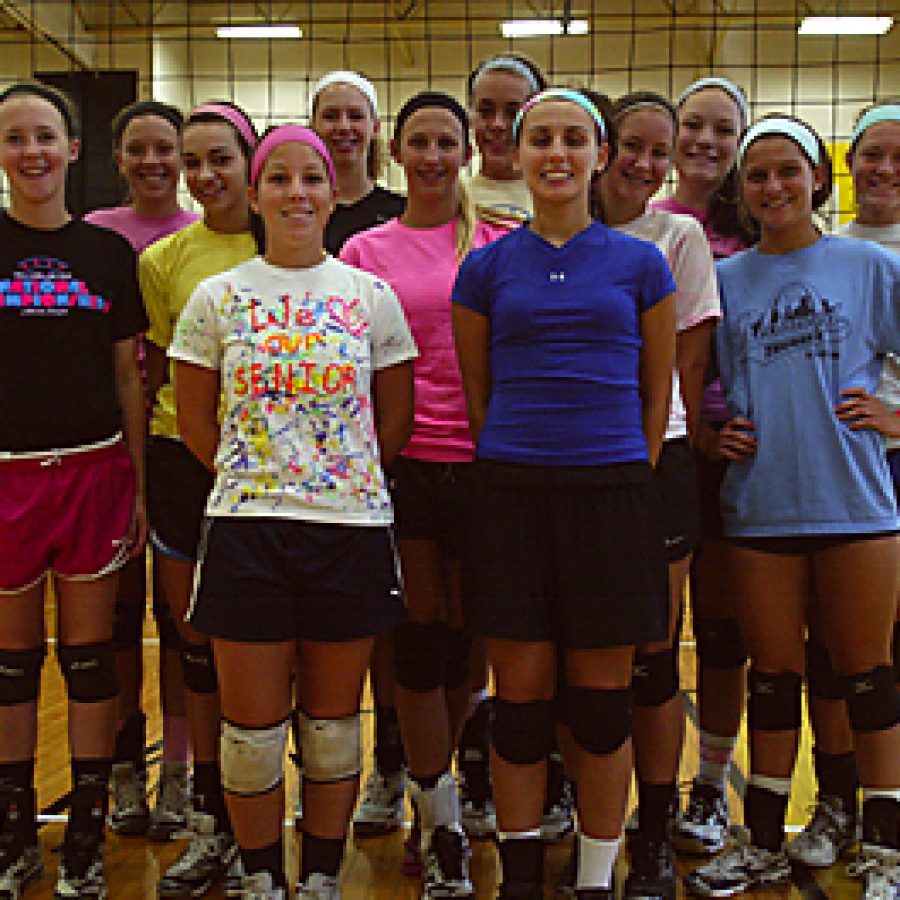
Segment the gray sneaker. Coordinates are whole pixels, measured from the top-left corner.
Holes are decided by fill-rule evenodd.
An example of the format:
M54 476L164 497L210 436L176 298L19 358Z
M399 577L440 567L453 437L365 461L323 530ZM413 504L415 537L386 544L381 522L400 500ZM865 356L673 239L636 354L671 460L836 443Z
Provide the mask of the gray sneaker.
M116 763L112 766L110 782L111 796L111 807L108 817L108 823L111 830L120 835L127 836L143 835L147 832L150 816L146 795L145 776L138 773L133 762Z
M284 887L274 888L271 874L267 872L257 872L251 875L244 875L242 879L240 897L244 900L286 900L287 895Z
M825 868L834 865L840 856L850 849L859 840L859 831L855 817L851 817L844 809L841 801L838 797L820 796L816 802L811 819L804 828L787 846L786 851L789 858L810 867Z
M783 851L772 852L749 843L749 838L742 834L730 848L707 864L703 865L684 877L684 886L690 893L709 898L724 898L756 888L761 888L789 881L791 873L789 860Z
M163 875L157 886L157 893L159 898L181 898L202 896L216 880L220 880L238 853L233 837L229 832L215 832L216 821L214 816L199 812L192 812L188 818L192 836L187 847Z
M340 900L341 895L338 878L320 873L311 873L305 881L297 885L297 900Z
M42 875L43 869L40 847L36 845L22 848L19 842L4 835L0 847L0 900L18 900L27 885Z
M167 841L186 832L188 825L188 817L190 810L190 780L188 767L186 763L162 761L160 775L156 791L156 802L150 816L147 832L149 839L156 841Z
M900 851L872 844L862 844L858 858L847 865L847 874L851 877L863 879L862 900L900 900Z
M360 802L352 821L353 832L355 836L364 837L385 835L399 829L403 820L404 781L402 771L385 778L374 765L363 789Z

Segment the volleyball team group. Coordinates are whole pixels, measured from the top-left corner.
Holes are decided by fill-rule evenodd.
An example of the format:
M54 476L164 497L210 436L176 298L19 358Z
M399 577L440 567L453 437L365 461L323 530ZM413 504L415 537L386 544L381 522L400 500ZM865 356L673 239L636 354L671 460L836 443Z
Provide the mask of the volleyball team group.
M792 866L831 867L843 855L868 900L900 896L900 722L897 613L900 354L900 104L883 101L859 111L848 152L857 216L831 236L817 214L832 192L832 160L816 130L789 114L751 119L742 89L723 77L702 78L671 100L643 90L612 100L591 91L550 87L529 58L508 52L485 59L468 77L466 101L424 90L405 101L383 139L375 86L358 72L331 71L313 87L309 127L279 124L260 135L243 109L209 101L186 115L156 100L130 104L113 121L114 158L128 188L127 204L75 219L65 207L66 171L79 154L78 113L56 89L26 81L0 92L0 159L9 187L0 230L0 898L17 899L42 875L34 780L47 580L57 598L56 656L68 689L72 791L55 897L105 898L104 830L188 841L156 886L159 898L200 897L220 881L226 897L335 899L348 831L360 840L401 828L406 793L415 817L398 866L421 879L423 899L473 897L470 840L497 840L503 900L543 898L545 844L576 832L556 893L584 899L676 897L675 851L700 857L683 886L698 897L725 897L791 880ZM150 809L140 695L147 552L151 552L163 726L159 783ZM688 585L697 654L699 769L683 804L677 786L685 732L677 653ZM807 683L818 794L809 824L788 843L784 827ZM289 887L284 865L285 761L290 732L302 783L300 883ZM750 754L742 829L731 823L726 786L746 698ZM361 793L360 697L369 671L374 701L374 762ZM639 802L628 828L629 873L618 889L614 878L633 774ZM386 147L407 181L404 197L377 185ZM179 208L181 173L202 216ZM653 202L674 164L674 196Z

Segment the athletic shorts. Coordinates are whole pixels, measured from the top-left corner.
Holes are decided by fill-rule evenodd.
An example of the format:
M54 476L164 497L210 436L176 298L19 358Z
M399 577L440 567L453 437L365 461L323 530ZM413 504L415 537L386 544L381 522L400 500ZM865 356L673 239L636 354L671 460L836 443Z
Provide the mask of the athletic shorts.
M392 464L389 475L389 484L395 517L394 533L398 540L421 539L437 541L447 556L457 558L461 556L468 524L469 510L469 487L472 463L449 463L425 461L400 456Z
M133 512L135 493L135 476L131 458L125 445L120 441L97 449L0 460L0 593L19 593L39 583L51 572L63 580L94 580L116 571L129 557L126 541Z
M469 617L476 631L488 637L524 641L551 641L564 648L600 648L648 643L666 639L669 613L667 562L660 524L658 497L649 465L642 463L595 467L548 467L480 461L476 465L463 570Z
M271 642L302 639L320 642L349 641L378 634L394 626L402 616L403 604L392 532L389 527L365 527L302 522L284 519L215 517L205 521L195 578L195 594L186 620L197 630L212 637L251 642Z
M701 531L695 452L685 437L664 442L654 474L654 483L659 495L664 533L664 541L669 562L673 563L685 558L695 550L700 543Z
M207 499L214 482L214 476L190 451L181 441L169 438L152 436L148 448L147 499L152 545L164 556L188 562L195 561Z
M888 537L897 534L896 530L872 533L853 533L818 535L800 535L765 537L728 537L727 542L736 546L762 553L796 556L813 554L851 543Z

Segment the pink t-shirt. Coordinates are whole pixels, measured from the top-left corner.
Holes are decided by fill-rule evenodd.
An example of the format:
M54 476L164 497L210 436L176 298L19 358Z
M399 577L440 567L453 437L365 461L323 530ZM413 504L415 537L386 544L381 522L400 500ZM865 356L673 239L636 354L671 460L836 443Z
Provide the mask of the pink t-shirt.
M409 228L396 219L354 235L343 247L339 255L343 261L381 277L393 288L400 301L419 351L414 363L415 399L414 429L403 455L420 460L442 462L467 462L473 458L474 452L451 326L451 291L458 269L456 257L456 221L433 228ZM478 221L472 248L478 248L507 233L508 228Z
M139 216L129 205L95 210L84 216L85 221L118 233L129 241L138 255L161 238L180 230L200 218L199 214L179 208L173 215L162 217Z

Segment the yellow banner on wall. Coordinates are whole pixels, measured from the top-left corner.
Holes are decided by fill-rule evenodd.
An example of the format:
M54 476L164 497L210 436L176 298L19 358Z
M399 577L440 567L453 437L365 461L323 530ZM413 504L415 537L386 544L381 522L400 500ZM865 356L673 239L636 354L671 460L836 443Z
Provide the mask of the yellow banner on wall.
M852 178L846 160L846 155L850 145L848 141L825 143L832 160L833 170L833 207L836 211L838 223L842 225L852 219L855 214L855 197Z

